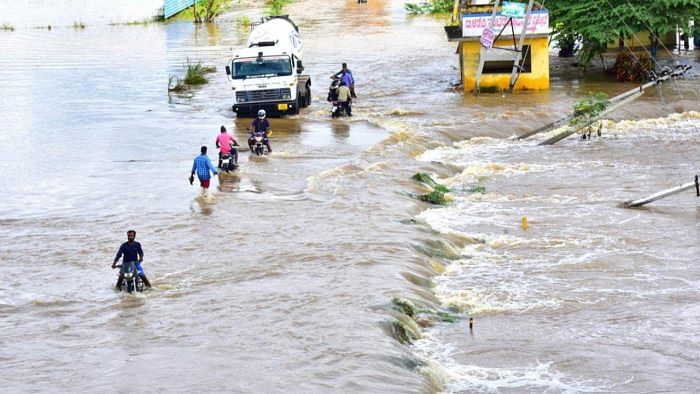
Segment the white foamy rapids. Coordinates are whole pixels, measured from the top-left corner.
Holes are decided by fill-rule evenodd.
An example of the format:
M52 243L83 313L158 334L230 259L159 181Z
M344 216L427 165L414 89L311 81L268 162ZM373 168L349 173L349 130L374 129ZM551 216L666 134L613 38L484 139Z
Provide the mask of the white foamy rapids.
M665 117L635 120L622 120L617 122L607 119L602 120L601 138L636 138L643 137L655 140L671 140L682 139L697 140L700 136L700 112L694 111L679 113L675 113ZM554 136L563 132L569 126L563 126L540 135L541 139ZM597 131L597 125L592 129Z
M420 357L425 360L428 366L439 365L439 372L447 381L443 388L444 392L495 392L504 390L509 391L546 392L551 391L571 393L578 392L598 392L610 390L612 386L603 382L578 378L572 378L559 371L553 370L553 363L534 360L528 365L508 368L492 368L461 364L456 361L454 355L461 351L454 346L440 342L434 334L434 330L428 330L423 337L414 343L413 350Z
M559 238L541 238L530 236L520 236L509 234L498 234L478 232L470 232L468 228L483 228L487 226L496 228L517 230L520 224L519 220L522 216L515 213L504 213L504 209L496 204L471 204L467 202L460 202L453 205L425 210L416 217L425 222L433 229L438 232L470 241L475 244L484 245L491 248L508 249L526 246L530 247L545 248L561 247L566 246L567 242ZM462 253L474 253L473 245L468 245Z
M404 108L395 108L388 111L388 115L398 116L417 115L421 115L424 113L423 112L415 110Z
M380 174L390 168L391 164L383 161L369 163L352 163L326 170L307 179L308 185L306 191L310 192L325 193L336 195L343 193L350 178L353 178L370 174Z
M438 148L429 150L418 156L416 160L427 162L437 162L459 166L463 166L471 162L484 160L491 158L505 156L515 148L517 150L518 143L512 141L487 137L477 137L455 143L451 146Z
M445 272L434 278L434 293L444 306L457 309L473 315L487 315L506 311L515 312L522 312L535 310L556 309L561 301L553 298L548 289L561 286L561 280L550 275L540 268L545 265L545 262L532 260L508 253L495 253L484 250L476 250L468 259L460 259L447 266ZM478 249L481 245L473 245Z

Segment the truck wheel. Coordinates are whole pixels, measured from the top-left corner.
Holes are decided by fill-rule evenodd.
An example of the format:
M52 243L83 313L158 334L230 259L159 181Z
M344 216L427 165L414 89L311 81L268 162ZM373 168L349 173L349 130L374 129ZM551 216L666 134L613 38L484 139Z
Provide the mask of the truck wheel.
M311 101L311 94L309 86L307 86L306 93L304 99L304 107L308 107L310 105Z
M303 102L303 100L299 91L297 93L297 97L294 104L294 108L290 111L293 115L299 114L299 110L301 105Z

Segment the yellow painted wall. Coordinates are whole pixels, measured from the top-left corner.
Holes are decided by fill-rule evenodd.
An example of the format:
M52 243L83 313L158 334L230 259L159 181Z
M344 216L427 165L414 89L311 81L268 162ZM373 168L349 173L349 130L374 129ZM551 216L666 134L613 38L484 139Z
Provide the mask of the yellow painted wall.
M525 38L525 43L531 45L531 67L532 71L529 73L522 73L514 86L514 90L542 90L549 89L549 63L548 40L547 36L542 38L533 38L531 42L529 38ZM480 45L479 41L464 41L460 43L460 48L462 60L462 79L465 91L469 92L473 91L475 87L476 75L480 57ZM508 89L510 80L510 73L506 74L482 74L480 86L482 90L495 89L499 90ZM512 46L512 40L500 40L493 46Z
M648 32L637 32L633 38L627 39L625 41L625 47L630 48L637 48L646 47L649 51L651 46L651 41ZM660 36L660 40L663 44L669 48L672 48L676 43L676 33L669 33L664 35ZM610 49L616 50L618 47L618 41L613 42L609 42L607 46L609 50Z

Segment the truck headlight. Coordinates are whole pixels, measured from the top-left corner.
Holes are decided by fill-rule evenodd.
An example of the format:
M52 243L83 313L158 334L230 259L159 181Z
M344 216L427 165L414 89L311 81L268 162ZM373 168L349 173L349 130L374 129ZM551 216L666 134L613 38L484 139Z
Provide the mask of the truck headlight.
M291 90L287 88L285 89L281 89L281 98L284 100L290 100L291 98Z

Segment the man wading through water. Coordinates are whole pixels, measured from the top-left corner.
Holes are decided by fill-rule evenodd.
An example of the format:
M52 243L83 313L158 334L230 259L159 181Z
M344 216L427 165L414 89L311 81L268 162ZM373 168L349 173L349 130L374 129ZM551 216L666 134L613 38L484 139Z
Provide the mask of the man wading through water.
M211 176L210 175L210 170L214 175L218 175L218 170L214 167L206 154L207 150L207 146L201 146L201 154L194 159L189 181L192 186L194 179L195 172L200 180L200 184L202 188L202 194L206 196L210 183Z
M114 270L118 261L123 255L123 263L134 262L139 276L147 288L151 288L151 284L147 278L141 264L143 260L143 251L140 243L135 241L136 232L130 229L127 233L127 241L121 245L111 267ZM121 271L115 289L120 290L123 279L123 274Z

